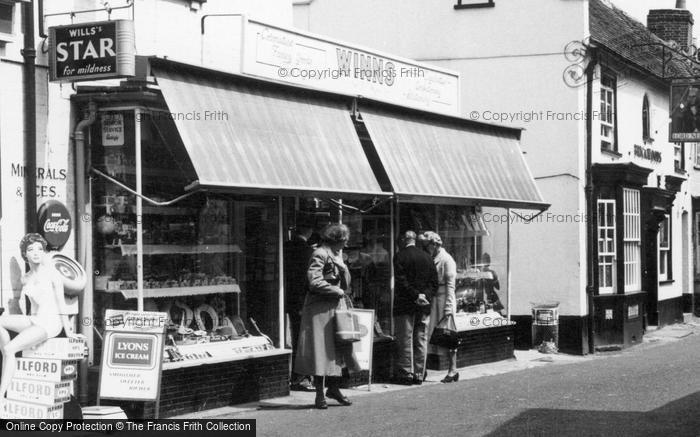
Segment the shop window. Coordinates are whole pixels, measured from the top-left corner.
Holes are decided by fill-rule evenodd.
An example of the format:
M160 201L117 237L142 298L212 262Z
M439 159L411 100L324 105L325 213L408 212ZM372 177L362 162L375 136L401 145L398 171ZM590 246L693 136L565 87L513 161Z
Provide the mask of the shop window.
M670 228L671 224L669 215L666 215L663 221L660 223L658 235L658 277L660 281L663 281L672 279L671 268L671 258L670 254L671 244L670 234L671 234Z
M645 94L643 99L642 114L642 135L644 143L654 141L651 137L651 122L650 117L651 117L649 101L647 93Z
M444 249L453 257L457 265L456 294L458 312L494 312L506 316L508 305L507 258L507 231L508 214L504 208L480 208L465 206L433 205L399 205L399 236L409 229L419 233L429 230L437 232L441 237Z
M601 149L606 151L617 152L616 131L616 79L609 74L604 74L601 79L600 86L600 125Z
M614 289L615 279L615 267L616 247L615 240L616 236L615 215L615 200L598 199L598 269L599 293L612 293Z
M674 170L677 172L684 173L685 169L684 156L684 143L674 143Z
M181 360L184 355L207 356L206 344L231 341L247 352L266 350L280 344L279 283L279 209L277 197L234 196L225 194L196 193L167 206L156 206L143 199L141 215L137 216L137 198L132 192L101 176L93 184L93 252L95 301L94 320L101 321L106 309L137 309L138 288L143 289L143 308L148 311L161 311L169 314L167 345L180 351L179 356L166 353L166 359ZM161 204L181 196L196 176L172 120L157 112L103 111L91 129L93 167L131 189L136 189L136 129L140 126L143 195ZM267 335L273 344L266 343L265 337L246 337L247 333ZM137 267L139 254L143 259L141 276ZM143 229L137 236L139 223ZM236 354L232 345L230 354Z
M640 194L639 190L623 188L623 236L624 258L624 288L625 292L639 290L641 285L641 258L640 205Z

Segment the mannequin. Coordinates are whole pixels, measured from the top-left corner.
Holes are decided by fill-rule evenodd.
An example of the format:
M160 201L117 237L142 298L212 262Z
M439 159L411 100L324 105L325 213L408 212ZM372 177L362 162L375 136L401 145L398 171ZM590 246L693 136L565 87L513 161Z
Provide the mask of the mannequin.
M20 249L22 257L29 266L29 270L22 278L23 285L19 300L19 304L22 314L3 314L0 318L0 348L3 356L2 365L2 373L0 381L0 402L4 399L16 367L16 353L37 345L50 338L57 337L63 329L68 337L79 337L74 333L65 310L65 300L62 280L58 273L45 263L47 242L40 234L31 233L24 236L20 243ZM29 298L31 306L31 314L27 314L25 296ZM18 334L11 340L8 330Z

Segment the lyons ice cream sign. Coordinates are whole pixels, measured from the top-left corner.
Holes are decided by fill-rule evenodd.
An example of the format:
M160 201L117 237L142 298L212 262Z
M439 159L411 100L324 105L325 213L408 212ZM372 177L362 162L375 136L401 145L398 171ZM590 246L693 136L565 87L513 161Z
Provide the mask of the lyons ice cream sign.
M50 43L49 55L50 61L50 80L67 82L111 78L134 76L135 72L135 50L133 21L127 20L110 21L78 24L74 25L51 27L49 31Z

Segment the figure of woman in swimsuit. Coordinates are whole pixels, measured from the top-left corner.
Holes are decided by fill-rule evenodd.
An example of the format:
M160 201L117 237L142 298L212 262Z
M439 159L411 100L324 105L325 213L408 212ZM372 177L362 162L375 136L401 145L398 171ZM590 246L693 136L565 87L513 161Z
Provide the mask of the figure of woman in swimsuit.
M4 400L16 367L16 353L34 346L50 338L56 337L63 329L68 337L75 337L66 312L63 283L59 274L45 263L47 242L40 234L31 233L24 236L20 243L20 249L23 259L28 263L30 270L22 278L23 287L19 299L19 304L22 314L5 314L0 317L0 346L2 354L2 373L0 379L0 401ZM27 314L25 296L29 298L31 309L31 314ZM18 333L12 340L8 331L12 331Z

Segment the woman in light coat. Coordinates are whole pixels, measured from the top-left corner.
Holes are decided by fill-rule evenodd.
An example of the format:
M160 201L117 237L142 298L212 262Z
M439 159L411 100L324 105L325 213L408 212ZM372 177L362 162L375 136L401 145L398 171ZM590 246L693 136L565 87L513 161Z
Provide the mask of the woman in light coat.
M439 287L437 293L433 299L428 330L428 338L430 338L435 327L443 317L456 314L456 299L455 295L456 275L456 263L452 257L442 246L442 241L440 237L437 233L430 231L422 233L421 238L424 249L432 256L438 272L438 279ZM457 351L438 347L438 353L442 354L447 353L449 360L449 368L447 376L440 381L444 383L450 383L459 380L459 374L456 370L457 366Z
M336 310L347 310L345 295L350 289L350 273L343 260L342 250L349 238L349 231L346 225L332 223L322 230L321 235L322 245L312 253L307 272L307 292L302 312L298 348L294 370L297 374L314 375L314 383L316 390L315 407L321 409L327 409L327 404L323 392L326 381L329 387L325 395L346 406L351 405L351 401L339 391L342 369L346 367L352 371L357 370L357 363L352 354L352 345L337 345L335 341L334 317Z

